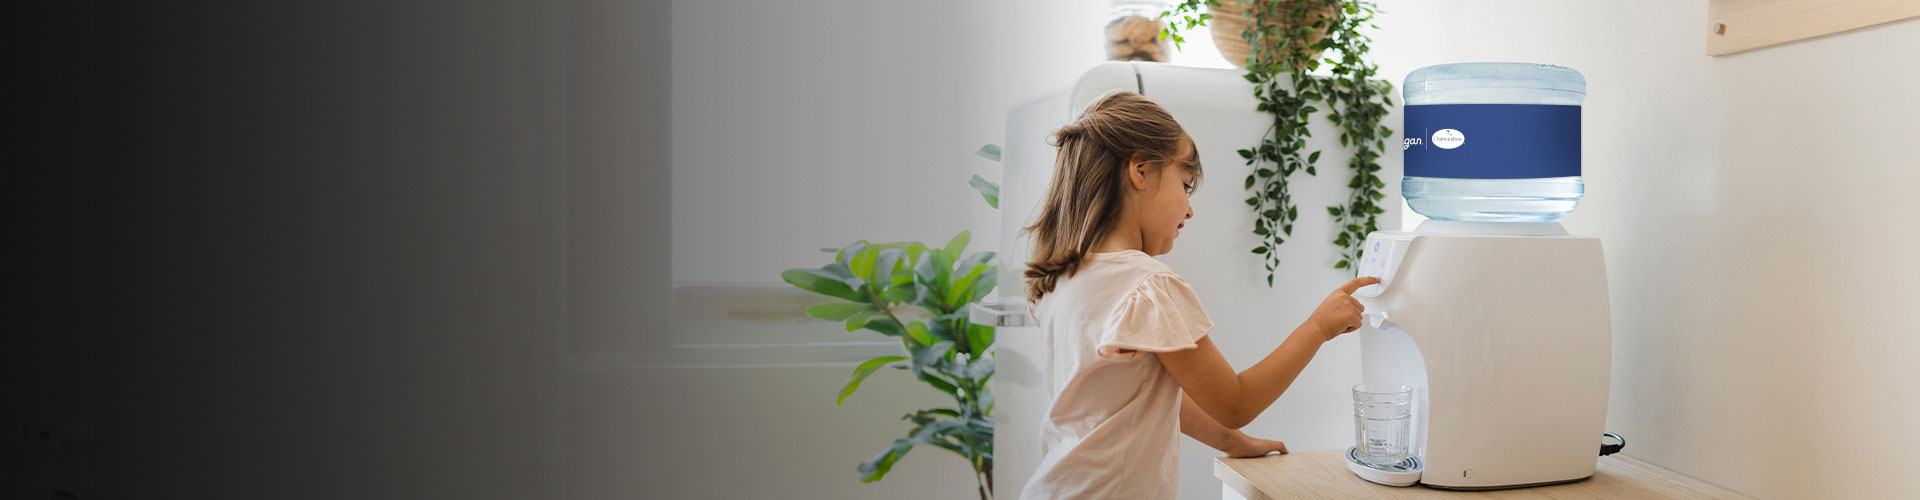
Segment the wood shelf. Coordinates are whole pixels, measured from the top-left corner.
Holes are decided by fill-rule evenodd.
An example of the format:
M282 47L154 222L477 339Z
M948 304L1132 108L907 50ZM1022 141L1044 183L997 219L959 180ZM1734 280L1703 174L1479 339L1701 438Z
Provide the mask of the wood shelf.
M1595 476L1581 481L1540 487L1485 491L1454 491L1429 488L1423 486L1393 487L1366 482L1347 469L1343 450L1322 450L1244 459L1220 458L1215 460L1214 475L1247 499L1336 498L1367 499L1537 499L1542 498L1566 500L1641 498L1692 499L1749 499L1740 495L1629 457L1614 455L1600 458Z
M1709 56L1724 55L1850 31L1920 16L1920 3L1912 0L1709 0L1706 51Z

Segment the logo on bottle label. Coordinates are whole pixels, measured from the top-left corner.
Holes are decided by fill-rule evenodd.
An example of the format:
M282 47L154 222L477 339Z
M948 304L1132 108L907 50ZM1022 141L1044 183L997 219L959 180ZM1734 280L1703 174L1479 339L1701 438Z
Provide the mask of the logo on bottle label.
M1403 143L1404 176L1461 179L1509 179L1580 176L1580 106L1520 104L1435 104L1406 106L1404 128L1411 143ZM1474 148L1465 148L1465 130L1474 130Z

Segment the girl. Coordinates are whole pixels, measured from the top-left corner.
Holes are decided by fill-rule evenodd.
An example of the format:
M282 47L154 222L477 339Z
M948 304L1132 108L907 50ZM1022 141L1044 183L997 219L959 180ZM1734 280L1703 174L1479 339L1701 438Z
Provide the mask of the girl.
M1362 307L1350 293L1377 280L1368 277L1348 282L1333 293L1267 357L1246 371L1236 373L1207 336L1213 327L1191 287L1170 267L1150 257L1168 253L1192 211L1187 200L1203 173L1193 141L1164 109L1134 92L1116 91L1100 99L1052 138L1059 149L1051 185L1035 222L1024 229L1036 243L1025 277L1031 309L1045 336L1042 359L1053 403L1041 428L1042 462L1023 492L1022 498L1175 498L1178 490L1178 431L1236 458L1288 452L1283 442L1250 437L1239 430L1282 394L1323 343L1360 327Z

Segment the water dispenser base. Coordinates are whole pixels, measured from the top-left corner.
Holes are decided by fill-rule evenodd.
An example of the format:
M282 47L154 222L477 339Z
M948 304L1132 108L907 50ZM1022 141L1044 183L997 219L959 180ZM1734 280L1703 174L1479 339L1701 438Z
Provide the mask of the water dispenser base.
M1370 482L1390 486L1401 487L1410 486L1419 482L1423 469L1423 465L1419 458L1411 456L1398 463L1386 466L1364 463L1357 458L1357 448L1348 448L1346 455L1347 465L1350 470L1360 477Z

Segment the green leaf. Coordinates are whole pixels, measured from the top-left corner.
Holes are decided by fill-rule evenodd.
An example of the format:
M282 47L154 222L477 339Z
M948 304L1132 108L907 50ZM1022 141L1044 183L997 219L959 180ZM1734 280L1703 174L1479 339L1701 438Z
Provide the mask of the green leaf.
M871 313L862 311L854 313L845 319L844 325L847 332L853 332L858 330L867 325L871 317Z
M904 249L897 247L887 247L879 250L874 266L870 282L874 284L875 291L882 293L893 284L893 275L902 260L906 259L906 253Z
M917 242L912 242L905 249L909 262L916 265L920 262L920 258L928 248L924 244Z
M801 289L816 293L859 302L864 302L868 299L844 283L842 279L831 275L822 270L804 269L790 269L781 273L783 280Z
M1002 150L1000 146L993 144L985 144L973 153L983 158L999 163L1002 159Z
M997 210L1000 190L999 186L986 180L977 174L972 177L969 184L980 192L983 197L991 207Z
M843 404L846 399L857 390L865 379L880 368L888 364L908 360L903 356L885 356L874 358L862 363L856 367L851 377L845 384L839 394L836 405Z
M907 273L902 273L894 277L894 286L890 288L882 295L882 299L890 303L910 302L917 296L918 290L913 284L911 275Z
M955 280L951 288L947 303L948 308L956 308L972 297L974 283L989 266L981 265L976 265L963 276Z
M906 333L904 328L897 322L891 319L871 319L863 325L864 329L875 331L882 334L890 336L901 336Z
M919 321L912 321L907 326L908 336L922 345L932 345L936 340L929 334L927 325L923 322Z
M956 263L954 269L959 272L964 273L972 271L974 267L987 264L996 254L990 251L980 251L969 255L964 259Z
M913 352L913 361L917 368L921 370L932 368L938 363L944 360L947 354L954 346L954 341L942 340Z
M890 470L893 465L909 451L915 445L912 441L904 438L895 440L889 448L872 458L858 465L857 470L861 476L862 483L870 483L882 479Z
M934 408L932 409L918 410L902 418L904 419L911 420L917 424L923 425L931 422L935 420L931 415L942 415L950 417L960 417L961 415L959 411L949 408Z
M806 314L818 318L837 321L846 319L856 313L872 310L872 306L865 303L837 302L811 306L806 309Z
M970 241L970 231L963 230L947 243L944 248L945 254L951 258L960 256Z
M912 368L917 378L943 392L952 393L956 390L955 385L933 372L927 371L943 360L952 349L954 342L942 340L930 346L910 347L909 350L912 354L913 364Z
M921 294L916 299L916 304L931 308L942 301L944 297L945 279L950 262L941 249L930 249L925 252L925 256L916 263L914 273L920 285Z
M997 285L997 266L988 266L984 268L984 273L973 284L973 293L968 302L977 302L985 298Z
M819 275L843 281L854 277L848 267L838 262L834 262L812 271Z
M874 264L878 257L879 249L871 246L864 246L852 259L849 266L854 276L867 281L873 281Z
M929 260L933 273L932 277L924 276L922 278L931 278L931 283L935 288L931 290L943 298L948 292L950 276L953 270L954 260L959 254L943 249L930 250L931 257Z
M957 378L978 380L991 375L994 371L994 360L990 356L964 364L956 363L943 363L941 367L942 372Z
M975 354L986 354L994 343L996 335L996 329L990 326L968 323L966 327L966 337Z
M1337 263L1334 267L1337 269L1343 269L1349 267L1349 262L1343 259Z
M860 240L841 249L836 253L836 262L845 265L850 265L852 257L856 256L866 248L869 243L865 240Z
M1252 249L1252 253L1257 254L1263 254L1267 253L1268 249L1263 246L1261 247L1256 247Z
M935 341L956 339L951 315L942 315L942 317L936 317L932 323L927 326L927 332L930 338ZM934 342L924 342L930 345Z

